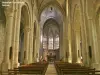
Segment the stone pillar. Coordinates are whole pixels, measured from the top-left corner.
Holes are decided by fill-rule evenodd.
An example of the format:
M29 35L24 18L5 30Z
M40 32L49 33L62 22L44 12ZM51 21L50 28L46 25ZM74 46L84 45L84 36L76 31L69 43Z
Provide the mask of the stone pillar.
M96 27L95 28L93 21L94 23L93 19L89 19L89 27L90 27L92 36L91 35L92 45L91 51L92 53L92 59L93 63L92 61L92 67L97 68L95 69L100 69L99 66L100 68L99 61L99 55L98 51L99 53L98 48L98 42L97 44L98 39L97 41ZM90 25L91 25L92 26L90 26Z
M81 52L80 45L80 30L76 30L76 45L77 49L76 47L77 51L76 49L77 53L77 63L80 63L81 59L81 55L80 50Z
M32 59L33 55L32 57L33 51L33 31L31 27L30 33L30 37L29 41L30 39L29 48L29 63L32 63L33 57Z
M39 54L41 42L39 41L41 41L40 36L41 38L40 31L40 25L38 25L38 41L37 46L38 44L37 48L38 46L38 59L40 56Z
M67 30L68 24L67 26L66 18L62 21L64 21L63 24L63 40L62 38L63 42L63 50L62 48L63 54L62 52L63 56L63 59L66 63L68 61L68 57L66 57L66 56L68 52L67 48L68 50L68 39L67 35L68 29Z
M38 57L39 59L39 55L40 43L40 38L39 33L40 35L39 31L40 32L38 25L35 26L37 26L36 29L37 27L36 31L36 35L35 44L35 49L34 56L36 62Z
M14 58L14 67L18 67L18 62L19 64L18 60L19 48L19 41L20 29L20 22L21 18L20 20L21 16L21 6L19 4L18 7L17 17L16 24L17 22L16 29L16 33L15 37L16 35L15 40L15 45Z
M33 43L32 47L33 45L32 56L32 62L34 62L34 57L35 45L34 46L35 42L34 38L35 40L34 34L32 38L33 38ZM34 32L33 31L33 33L34 33Z
M81 13L82 12L81 14L82 18L81 29L82 41L81 45L82 43L82 60L84 61L82 61L85 66L88 66L89 63L87 62L89 61L88 56L88 47L87 40L88 42L87 38L87 34L86 25L87 25L86 20L87 22L86 17L86 5L85 0L84 1L80 1L82 5Z
M36 51L38 55L37 56L38 60L39 59L39 55L40 45L40 25L37 24L37 33L36 46Z
M33 63L35 61L35 42L36 42L36 32L35 35L33 34ZM33 32L34 33L34 32Z
M72 44L71 42L72 46L72 62L75 63L77 62L77 56L76 43L76 34L74 26L73 26L72 27L72 34L71 32L72 36L71 34L72 38L72 42L71 40ZM73 24L72 22L72 26Z
M2 71L7 71L8 69L9 67L10 69L9 62L9 54L11 45L12 37L12 33L13 19L13 8L12 7L10 8L6 7L4 11L6 16L6 33L5 40L6 38L5 42L5 46L4 57L1 67L2 67Z
M22 46L21 50L19 50L20 52L20 60L19 58L20 62L20 65L24 64L24 39L23 37ZM23 36L24 38L24 35Z
M63 33L62 35L63 31L62 28L63 30L63 26L59 27L60 30L59 35L59 59L62 59L62 44L63 46L62 40L63 38L62 37Z
M28 61L29 48L29 34L30 28L26 27L24 33L25 39L24 37L25 41L24 39L25 44L24 42L25 46L24 44L25 57L25 62L23 63L28 64L29 59ZM26 26L27 26L27 25L26 24Z
M68 47L69 51L67 57L68 55L68 62L71 63L72 63L72 51L71 48L72 50L71 45L71 41L72 43L71 36L71 26L72 25L68 24Z
M89 45L91 48L93 52L93 48L92 44L93 40L92 33L92 27L90 26L92 26L90 22L90 20L91 19L87 18L87 22L88 22L86 26L87 27L87 31L88 43L87 41L88 45L88 52L89 62L89 66L91 66L92 59L89 54Z
M39 54L40 56L39 57L43 56L43 38L44 40L43 31L41 27L40 36L41 34L40 38L41 42L40 43L40 49L39 52L40 50Z
M37 33L34 37L34 62L36 62L36 45ZM36 32L37 32L37 31L36 30Z
M81 26L82 39L82 56L83 64L86 66L88 66L89 63L87 62L89 61L88 58L88 53L87 40L87 34L86 30L87 32L86 28L85 24L86 26L84 19L85 17L82 18L83 22L83 24ZM83 14L81 15L83 16Z
M15 52L15 40L16 34L16 30L17 20L16 22L17 17L17 13L18 11L16 6L15 5L14 12L14 19L13 23L14 21L13 26L13 32L12 36L13 34L12 39L12 58L11 67L13 70L14 63L14 61L15 57L14 59L15 55L14 56Z
M85 46L86 42L86 36L84 30L85 30L84 26L81 27L82 37L82 60L84 61L82 61L85 66L87 63L87 50L86 52L87 48L86 50L86 44Z
M70 5L69 0L66 0L66 15L67 13L66 20L68 21L68 25L67 30L68 28L67 36L68 34L68 55L67 53L68 58L68 62L71 63L72 63L72 52L71 41L72 43L71 36L71 32L72 34L71 30L72 32L71 27L71 20L70 22L71 18L70 14L71 14L70 10L70 6L68 5Z

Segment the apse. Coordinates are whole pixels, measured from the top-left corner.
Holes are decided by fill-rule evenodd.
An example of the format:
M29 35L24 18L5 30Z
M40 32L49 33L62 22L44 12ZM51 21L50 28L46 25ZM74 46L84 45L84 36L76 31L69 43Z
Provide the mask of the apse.
M40 29L41 33L40 31L41 35L41 37L40 37L42 41L41 42L40 57L42 55L45 59L45 57L50 55L54 55L57 57L53 59L55 60L58 60L59 58L59 53L60 55L59 51L60 49L59 42L61 41L59 41L61 34L60 36L61 32L60 31L62 30L63 26L63 16L60 9L56 6L54 5L48 5L48 6L44 8L41 14L40 19L40 25L41 31ZM48 60L48 56L47 59L45 60Z

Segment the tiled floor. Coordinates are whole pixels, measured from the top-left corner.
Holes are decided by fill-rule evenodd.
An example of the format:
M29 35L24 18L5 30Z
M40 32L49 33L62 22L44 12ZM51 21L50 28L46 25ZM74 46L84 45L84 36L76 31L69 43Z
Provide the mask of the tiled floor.
M57 75L57 74L54 64L49 64L45 75Z

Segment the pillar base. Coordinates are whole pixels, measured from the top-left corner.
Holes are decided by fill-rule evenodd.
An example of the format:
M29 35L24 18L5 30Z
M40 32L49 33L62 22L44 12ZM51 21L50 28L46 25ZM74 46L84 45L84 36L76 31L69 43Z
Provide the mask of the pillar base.
M92 68L95 68L96 70L100 70L100 63L93 63L92 66ZM98 71L96 74L100 74Z
M10 70L10 67L9 62L2 62L1 65L1 71L4 72L8 71L9 68Z
M70 56L68 59L69 64L70 63L72 63L72 58Z
M94 63L91 65L93 69L94 67L96 70L100 70L100 64L98 63Z
M17 68L19 66L18 63L14 63L14 66L12 67Z
M24 64L28 64L28 60L26 60L25 59Z
M68 58L63 59L66 61L64 62L68 62Z
M32 57L29 62L29 64L32 63Z

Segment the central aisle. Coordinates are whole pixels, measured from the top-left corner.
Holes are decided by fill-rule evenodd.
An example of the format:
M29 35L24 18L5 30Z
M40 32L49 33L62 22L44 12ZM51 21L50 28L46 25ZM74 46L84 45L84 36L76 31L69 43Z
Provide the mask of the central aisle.
M57 74L54 64L49 64L45 75L57 75Z

